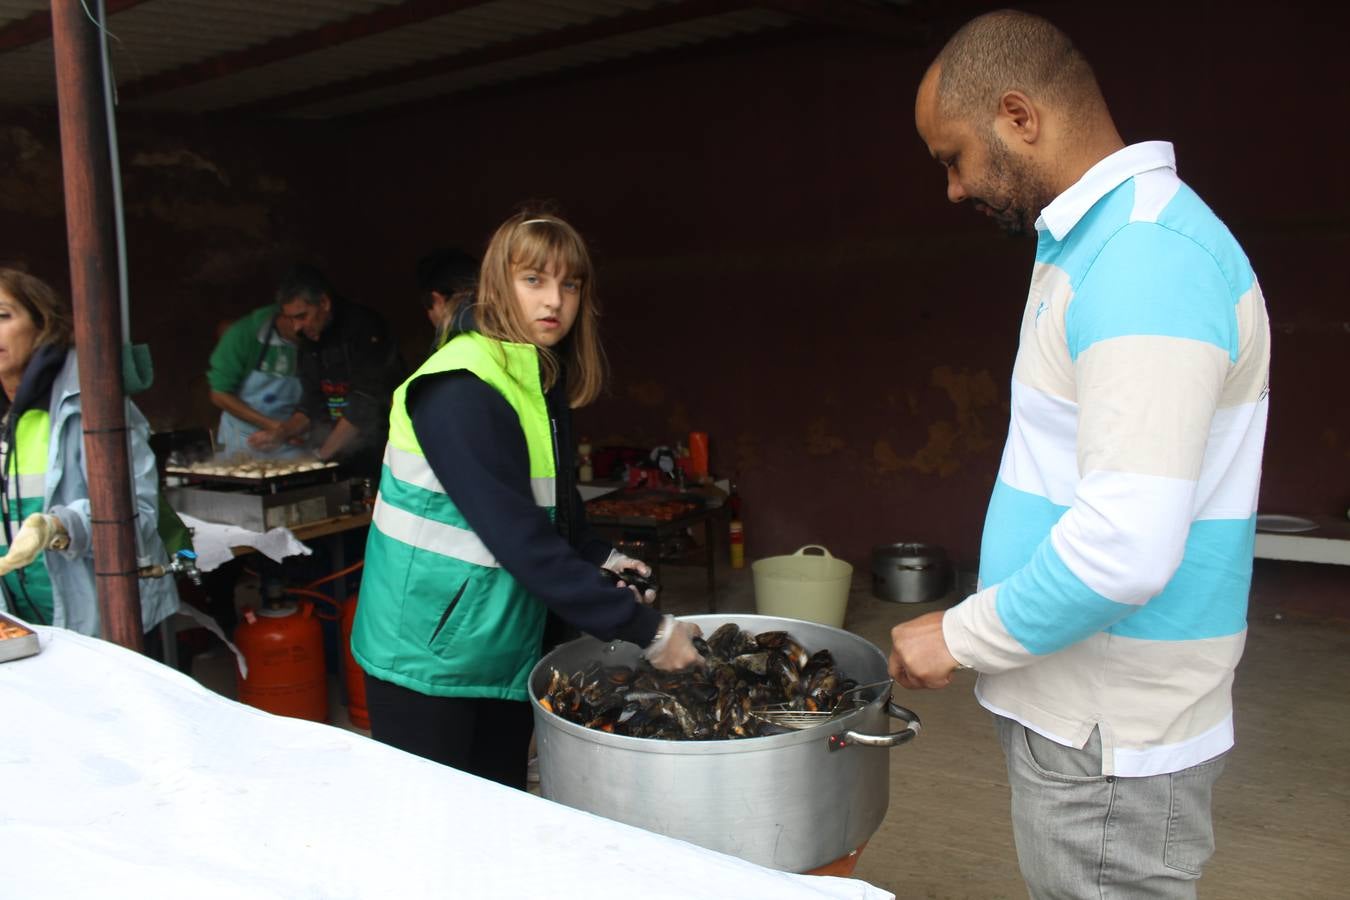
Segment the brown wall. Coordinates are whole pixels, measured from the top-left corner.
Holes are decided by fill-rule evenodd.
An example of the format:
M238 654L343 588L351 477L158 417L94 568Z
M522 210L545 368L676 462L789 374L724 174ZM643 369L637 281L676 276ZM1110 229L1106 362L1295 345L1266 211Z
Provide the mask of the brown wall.
M578 415L579 428L596 442L669 443L695 428L712 434L714 469L739 475L750 556L774 555L813 541L860 562L876 542L935 541L972 564L1006 429L1008 381L1033 245L1004 238L969 210L945 203L942 175L912 131L912 90L936 47L908 51L870 38L830 36L568 77L378 119L302 131L256 128L155 134L161 145L181 141L231 175L233 189L220 193L200 169L176 175L217 200L213 213L177 226L152 210L135 225L132 276L156 322L157 358L200 373L216 317L183 310L183 298L206 299L212 309L247 309L267 296L267 265L296 252L321 260L348 295L387 311L411 357L425 347L426 327L413 295L412 262L436 243L480 249L491 229L523 199L552 198L587 236L597 259L613 379L610 395ZM1348 396L1350 205L1342 116L1350 101L1333 29L1310 11L1211 3L1052 4L1046 7L1092 57L1125 139L1174 141L1181 174L1238 234L1263 282L1274 329L1273 401L1262 509L1287 512L1338 512L1350 504L1350 400ZM179 421L186 403L159 387L142 403L158 424ZM198 378L173 385L179 393L205 390ZM257 179L265 173L285 186L274 193Z
M158 430L214 424L218 414L209 403L205 378L206 363L220 324L269 301L277 273L297 258L324 258L323 234L314 224L315 206L326 207L322 180L310 180L308 161L322 145L309 130L290 125L236 124L218 120L124 116L119 123L127 244L132 339L151 346L156 375L153 387L135 399ZM69 275L62 190L60 137L53 113L12 111L0 118L0 262L18 262L68 293Z
M368 297L403 292L414 255L437 238L475 248L519 200L553 197L590 239L598 259L613 380L612 395L579 415L580 428L598 441L671 442L694 427L712 434L714 468L740 476L751 556L775 554L815 541L858 561L878 542L933 540L972 562L1006 427L1009 373L1033 245L1004 238L967 209L948 207L942 176L912 131L912 90L935 48L908 52L871 39L835 37L566 81L380 121L347 144L355 196L343 254L354 293ZM1222 4L1134 4L1050 9L1093 59L1126 140L1167 139L1176 143L1180 171L1242 239L1265 286L1275 331L1274 400L1262 507L1274 511L1335 512L1350 505L1350 403L1344 389L1350 334L1346 269L1350 199L1336 110L1350 109L1350 89L1336 71L1333 35L1304 15Z

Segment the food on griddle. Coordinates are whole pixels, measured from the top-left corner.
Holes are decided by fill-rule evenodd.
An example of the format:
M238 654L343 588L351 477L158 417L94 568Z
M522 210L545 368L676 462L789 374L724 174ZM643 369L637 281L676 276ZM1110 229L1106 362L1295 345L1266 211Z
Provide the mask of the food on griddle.
M186 466L170 466L167 471L175 473L204 476L220 476L245 479L261 479L278 477L333 467L335 463L327 463L316 460L258 459L245 458L232 460L218 460L194 463Z
M687 500L652 497L601 497L588 502L586 506L587 515L597 517L647 519L658 521L670 521L693 512L698 508L698 504Z
M842 694L858 684L840 674L828 649L810 654L784 630L755 635L727 622L706 639L696 638L694 643L707 665L680 672L661 672L642 660L637 667L604 666L597 662L569 675L554 669L539 702L544 708L572 722L606 732L637 737L679 740L707 740L765 736L788 731L751 712L766 707L813 712L833 711Z

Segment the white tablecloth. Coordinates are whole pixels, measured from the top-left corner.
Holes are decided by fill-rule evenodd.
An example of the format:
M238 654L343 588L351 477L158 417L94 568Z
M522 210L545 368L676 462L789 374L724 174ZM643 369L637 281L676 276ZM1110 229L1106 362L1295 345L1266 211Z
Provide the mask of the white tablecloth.
M270 715L224 698L169 668L109 643L53 628L38 628L45 648L35 657L0 664L0 894L7 898L285 898L678 898L892 898L863 881L786 874L568 808L424 760L335 727Z

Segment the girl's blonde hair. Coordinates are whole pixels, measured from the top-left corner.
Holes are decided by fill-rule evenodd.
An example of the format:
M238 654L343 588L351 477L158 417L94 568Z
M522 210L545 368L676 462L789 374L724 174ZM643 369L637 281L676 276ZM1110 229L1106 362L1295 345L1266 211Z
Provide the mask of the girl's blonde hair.
M73 342L73 322L70 306L60 294L41 279L15 268L0 267L0 289L21 305L30 315L38 332L33 348L51 344L68 348Z
M520 212L505 221L492 236L481 264L475 313L477 331L490 338L515 343L534 343L528 323L520 310L514 290L514 270L521 267L543 270L554 264L559 275L580 281L579 309L573 328L555 349L538 346L544 390L556 385L565 364L569 405L575 409L595 401L603 387L606 365L598 333L598 315L593 267L585 243L573 227L555 215Z

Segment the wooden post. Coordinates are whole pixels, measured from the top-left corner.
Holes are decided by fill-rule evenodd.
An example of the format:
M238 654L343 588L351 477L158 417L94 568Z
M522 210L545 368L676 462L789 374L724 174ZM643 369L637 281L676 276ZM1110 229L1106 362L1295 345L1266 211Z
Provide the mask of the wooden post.
M79 374L101 637L139 651L143 646L137 571L135 507L132 499L122 366L122 346L108 129L104 101L100 43L102 38L80 0L52 0L52 16L73 311Z

